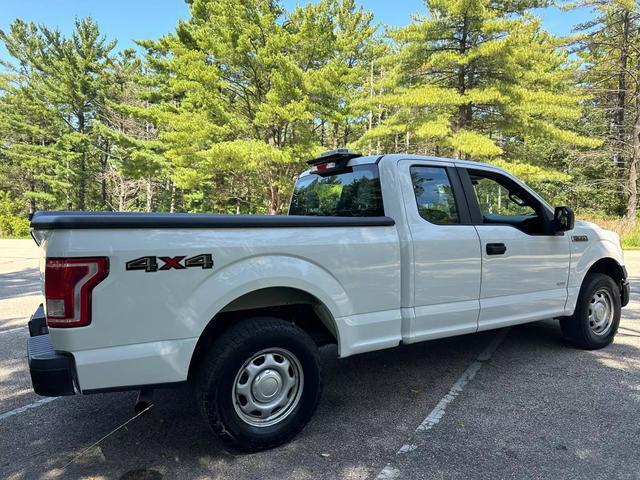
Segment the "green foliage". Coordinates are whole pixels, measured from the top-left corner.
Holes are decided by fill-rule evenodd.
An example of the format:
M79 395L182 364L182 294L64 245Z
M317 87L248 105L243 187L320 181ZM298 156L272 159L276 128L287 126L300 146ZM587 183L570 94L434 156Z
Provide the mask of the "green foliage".
M638 228L633 231L629 233L622 236L621 241L622 248L626 250L640 250L640 228Z
M585 170L603 170L602 165L612 166L607 172L608 186L614 193L607 201L609 213L624 214L631 222L636 222L637 198L637 170L640 157L640 56L640 2L629 0L602 1L598 0L577 0L568 6L593 9L590 20L579 26L574 41L582 67L578 80L591 95L585 118L588 122L584 127L599 137L604 145L593 155L575 155L573 160Z
M634 206L633 123L638 114L638 9L636 1L576 0L577 5L594 7L594 17L574 39L559 39L544 31L533 9L552 3L546 0L425 0L425 10L404 27L387 30L386 38L380 38L373 16L354 0L320 0L286 11L279 0L189 0L191 18L178 21L175 32L159 39L140 41L143 57L132 50L116 52L116 43L103 35L92 18L76 19L74 31L68 36L46 26L15 20L0 36L12 60L0 66L0 182L3 235L24 233L26 214L39 209L150 210L233 213L283 213L295 178L306 166L305 161L326 149L353 145L365 153L406 152L490 161L526 181L552 204L570 204L586 211L612 215ZM338 189L326 184L317 193L320 208L334 207ZM573 41L576 55L569 55L569 41ZM624 51L628 58L623 72L621 65Z
M501 157L514 158L507 154L516 145L536 139L546 142L588 148L598 147L601 142L575 132L569 124L580 119L584 94L571 83L577 67L568 58L568 54L561 42L541 29L539 21L527 11L546 3L534 0L472 0L458 1L426 0L428 15L419 16L407 26L390 31L390 36L396 46L388 56L380 59L384 71L378 84L378 93L369 100L369 107L378 110L379 123L365 133L356 145L363 147L375 139L383 150L396 150L400 139L406 151L420 151L459 158L486 159Z
M352 1L325 0L286 12L277 3L270 0L243 1L239 0L195 0L191 5L192 19L180 23L175 34L141 44L146 48L149 65L153 68L158 100L152 107L167 156L176 167L174 179L180 188L191 193L216 180L220 189L211 202L219 209L227 210L239 196L234 190L243 178L251 179L265 201L251 208L279 213L290 194L292 179L304 166L303 160L311 157L330 141L344 146L352 135L358 111L351 99L358 90L374 48L372 16Z
M624 249L631 249L636 250L640 249L640 224L627 219L614 216L604 216L599 212L581 211L577 213L577 218L596 224L602 228L616 232L620 236L621 244Z
M29 222L25 214L20 215L21 210L17 204L13 201L12 201L7 192L0 192L0 237L28 237L30 232Z

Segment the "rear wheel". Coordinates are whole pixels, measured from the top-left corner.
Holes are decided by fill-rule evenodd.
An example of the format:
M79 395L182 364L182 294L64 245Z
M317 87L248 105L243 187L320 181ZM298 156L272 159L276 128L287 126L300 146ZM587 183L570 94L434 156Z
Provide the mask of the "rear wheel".
M196 388L197 399L202 415L214 432L228 445L241 450L253 451L271 448L286 442L302 430L315 411L321 392L321 376L317 347L310 337L301 329L293 324L277 318L264 317L245 320L233 326L213 342L200 367Z
M619 288L611 277L598 273L587 274L583 284L579 296L574 314L570 317L561 318L560 323L564 337L576 346L586 349L597 349L605 347L613 341L619 325L621 313L621 302Z

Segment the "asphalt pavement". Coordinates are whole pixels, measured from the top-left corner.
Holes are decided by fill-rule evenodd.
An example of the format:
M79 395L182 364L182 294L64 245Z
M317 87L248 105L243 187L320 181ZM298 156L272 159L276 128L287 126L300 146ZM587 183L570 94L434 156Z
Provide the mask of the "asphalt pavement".
M317 413L305 430L291 443L270 451L250 455L226 452L206 428L192 403L187 387L157 391L151 411L134 418L135 392L66 397L52 400L37 396L31 390L25 355L27 319L41 301L37 249L31 240L0 240L0 479L121 479L125 480L194 479L434 479L468 478L507 479L556 478L640 478L640 252L625 253L632 284L632 297L614 344L604 350L587 352L571 348L562 341L557 323L551 320L504 330L463 336L339 359L333 346L321 351L326 387Z

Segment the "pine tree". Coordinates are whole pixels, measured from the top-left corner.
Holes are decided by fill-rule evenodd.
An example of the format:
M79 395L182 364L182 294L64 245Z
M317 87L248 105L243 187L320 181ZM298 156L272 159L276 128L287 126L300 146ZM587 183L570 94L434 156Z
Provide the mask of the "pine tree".
M594 100L590 105L590 126L606 142L600 153L608 158L615 168L618 213L623 213L629 222L636 222L637 200L637 167L640 156L640 140L637 135L640 130L640 70L640 6L634 0L584 0L570 3L568 7L591 7L594 15L591 20L579 26L576 41L577 51L585 65L581 81L591 93Z
M2 61L6 71L0 75L0 149L3 159L0 169L0 177L4 180L3 191L12 193L13 198L22 198L25 203L21 207L31 213L36 210L54 207L63 199L70 186L66 179L69 173L66 163L74 154L65 150L60 139L68 127L42 94L44 86L37 67L43 56L43 41L34 25L18 21L12 25L11 34L0 33L0 40L4 41L8 51L19 61L16 65Z
M157 137L157 130L154 123L155 119L146 99L149 92L147 84L145 68L141 60L133 50L126 50L113 59L110 69L103 74L107 77L107 86L103 95L104 103L100 109L100 114L94 124L95 133L101 153L101 181L103 196L108 207L120 210L128 210L132 208L130 196L134 193L138 194L142 186L145 198L144 211L153 211L157 204L155 187L168 178L167 170L169 163L164 155L164 147ZM107 184L111 184L111 189L116 195L107 195Z
M570 85L574 70L560 41L542 30L539 21L528 13L531 8L543 6L548 2L534 0L425 0L429 15L418 16L408 26L389 32L395 43L394 50L384 61L387 71L377 83L379 92L371 101L372 108L380 106L380 123L363 136L359 144L382 140L387 148L450 155L456 158L489 159L498 157L535 138L590 147L599 144L560 126L580 118L582 95Z
M70 38L65 38L59 31L17 20L11 25L8 33L0 32L0 37L12 57L17 61L17 65L8 65L17 75L26 92L41 105L46 105L57 117L56 122L64 124L64 129L57 130L56 143L62 152L67 152L65 171L69 176L63 181L74 184L75 198L67 197L67 208L75 207L82 210L91 205L87 204L87 191L93 184L89 183L95 171L92 131L92 124L103 101L104 83L103 73L110 63L110 53L116 42L109 42L100 34L97 24L90 18L75 21L75 29Z
M166 156L175 163L175 181L183 189L197 194L205 184L213 182L219 191L216 200L218 208L240 210L242 198L249 190L258 188L267 202L251 207L277 213L281 211L289 194L292 181L304 165L301 160L310 158L320 150L322 143L335 145L347 143L353 136L354 122L364 122L364 110L354 111L350 99L366 77L366 63L371 56L374 31L372 16L356 6L353 0L326 0L300 7L288 15L277 2L269 0L195 0L191 5L192 18L179 24L176 33L154 42L142 42L148 52L149 63L156 72L161 99L156 107L161 139L167 146ZM201 209L204 196L187 194L187 199Z

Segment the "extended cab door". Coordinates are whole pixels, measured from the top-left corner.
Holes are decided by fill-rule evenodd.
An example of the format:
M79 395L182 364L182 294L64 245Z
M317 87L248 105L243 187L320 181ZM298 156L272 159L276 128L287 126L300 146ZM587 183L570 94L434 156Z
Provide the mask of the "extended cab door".
M472 224L461 183L453 163L424 160L401 160L399 166L400 190L402 194L411 241L409 248L413 258L407 263L413 267L413 274L408 286L412 290L413 308L408 308L410 318L404 318L402 337L405 342L414 342L453 335L475 332L477 328L481 274L480 244L477 232Z
M464 186L472 217L481 242L482 262L482 282L480 296L479 330L483 330L557 316L563 314L567 295L567 285L570 259L568 234L552 234L551 222L554 214L534 194L518 182L496 170L464 168L457 168Z

